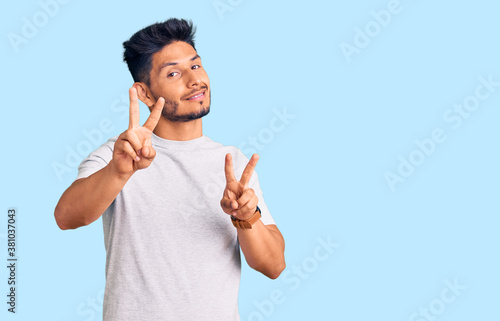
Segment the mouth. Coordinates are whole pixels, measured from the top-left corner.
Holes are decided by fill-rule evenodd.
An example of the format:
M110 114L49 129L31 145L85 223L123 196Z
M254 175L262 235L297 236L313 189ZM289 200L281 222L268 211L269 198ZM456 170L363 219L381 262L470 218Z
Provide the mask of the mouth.
M205 97L205 90L202 90L197 92L185 99L185 100L192 101L196 101L203 100Z

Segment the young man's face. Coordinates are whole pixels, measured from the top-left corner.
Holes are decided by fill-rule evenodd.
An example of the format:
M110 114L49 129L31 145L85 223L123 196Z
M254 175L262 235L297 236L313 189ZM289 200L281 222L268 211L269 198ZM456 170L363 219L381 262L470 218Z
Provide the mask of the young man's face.
M165 97L165 105L162 112L162 116L171 121L176 121L185 122L202 117L209 112L211 99L210 94L210 84L207 74L202 66L201 59L193 47L187 43L178 41L165 46L162 50L152 55L152 68L150 72L150 89L155 101L160 97Z

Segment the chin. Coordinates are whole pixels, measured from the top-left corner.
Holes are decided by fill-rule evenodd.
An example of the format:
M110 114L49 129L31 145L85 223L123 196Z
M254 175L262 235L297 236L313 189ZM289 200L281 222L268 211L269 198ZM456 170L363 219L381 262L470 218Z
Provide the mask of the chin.
M202 118L210 112L210 105L194 112L193 112L185 114L180 114L162 113L162 116L168 120L172 122L187 122L198 119Z

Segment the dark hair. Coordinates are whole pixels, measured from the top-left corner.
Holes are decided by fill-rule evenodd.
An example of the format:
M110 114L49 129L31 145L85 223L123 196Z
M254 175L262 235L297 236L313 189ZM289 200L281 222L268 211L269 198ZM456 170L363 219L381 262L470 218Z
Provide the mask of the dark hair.
M124 50L124 60L127 64L130 71L135 82L143 82L149 86L150 84L150 73L152 66L152 55L160 50L165 46L177 41L182 41L188 43L196 50L194 42L194 37L196 30L192 22L181 19L171 18L164 22L151 25L137 32L127 41L123 42Z

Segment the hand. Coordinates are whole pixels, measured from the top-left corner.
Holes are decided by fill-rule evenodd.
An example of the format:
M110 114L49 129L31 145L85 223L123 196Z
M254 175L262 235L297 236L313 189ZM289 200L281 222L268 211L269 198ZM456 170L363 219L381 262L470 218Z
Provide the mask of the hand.
M223 210L226 214L232 215L236 218L243 220L249 219L255 213L258 202L258 198L255 194L254 189L248 188L248 184L253 172L259 158L259 154L253 154L242 174L240 181L236 180L234 173L232 161L232 155L228 153L225 158L225 167L226 185L221 202L220 203Z
M143 126L139 126L139 115L140 115L138 98L136 89L133 87L129 89L130 103L130 109L129 128L119 136L114 145L113 157L111 162L117 174L122 175L130 175L139 169L143 169L149 166L156 155L156 151L152 147L151 138L152 132L158 123L161 116L161 112L164 105L164 100L161 96L157 101L148 118Z

